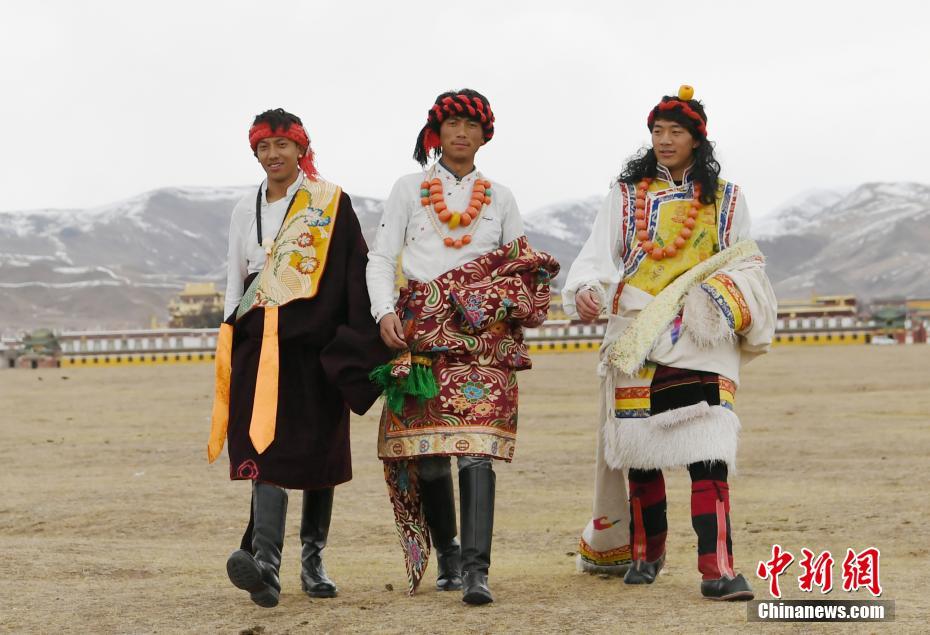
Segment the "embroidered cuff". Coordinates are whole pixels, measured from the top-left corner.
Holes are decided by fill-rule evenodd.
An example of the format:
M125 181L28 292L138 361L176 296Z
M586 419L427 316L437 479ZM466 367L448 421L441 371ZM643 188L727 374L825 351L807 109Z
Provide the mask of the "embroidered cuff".
M744 297L732 279L724 274L718 273L702 283L701 287L708 295L723 315L734 332L740 332L749 328L752 320L749 309Z

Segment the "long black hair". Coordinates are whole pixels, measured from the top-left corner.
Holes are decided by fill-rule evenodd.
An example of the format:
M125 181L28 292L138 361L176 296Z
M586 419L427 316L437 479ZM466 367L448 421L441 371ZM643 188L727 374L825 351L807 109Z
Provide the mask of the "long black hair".
M699 183L701 187L700 202L706 205L714 203L716 199L717 185L721 167L715 156L713 144L696 129L695 121L677 109L660 111L656 109L654 119L674 122L685 128L699 144L693 153L693 166L690 172L695 182ZM642 149L627 160L617 180L622 183L635 184L645 178L656 178L658 163L654 148L650 147ZM702 104L696 100L688 100L688 105L706 121L706 116ZM664 97L663 101L678 98L672 97ZM653 125L649 124L650 133Z

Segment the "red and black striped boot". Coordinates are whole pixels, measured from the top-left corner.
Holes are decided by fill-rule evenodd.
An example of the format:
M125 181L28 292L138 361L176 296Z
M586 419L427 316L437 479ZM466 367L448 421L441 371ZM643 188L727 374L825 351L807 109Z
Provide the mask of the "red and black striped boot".
M726 464L721 462L705 463L690 464L688 468L692 479L691 509L693 527L698 537L698 568L702 575L701 590L703 597L714 600L750 600L754 597L752 589L741 574L735 574L733 568L731 529L729 518L730 506Z
M664 564L667 529L666 502L664 477L661 470L645 470L629 469L629 479L631 495L630 502L631 519L630 523L632 562L624 577L625 584L652 584Z

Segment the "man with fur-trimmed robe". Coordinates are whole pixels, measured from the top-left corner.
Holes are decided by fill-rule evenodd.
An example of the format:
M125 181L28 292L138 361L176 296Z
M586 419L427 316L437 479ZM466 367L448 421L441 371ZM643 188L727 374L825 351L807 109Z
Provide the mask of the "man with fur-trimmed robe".
M664 564L667 526L663 469L686 466L692 479L692 523L698 539L698 568L702 575L701 594L708 599L745 600L754 597L746 579L733 571L728 472L734 470L740 424L733 409L741 364L768 350L774 333L776 299L764 271L764 258L749 237L749 214L740 187L722 179L706 132L707 116L690 87L683 86L678 96L664 97L648 116L653 146L632 159L612 187L597 217L590 236L570 270L563 293L565 311L589 322L606 310L608 325L600 356L601 408L598 425L594 512L581 537L577 564L584 571L623 574L627 584L652 584ZM624 470L629 478L630 497L627 502Z

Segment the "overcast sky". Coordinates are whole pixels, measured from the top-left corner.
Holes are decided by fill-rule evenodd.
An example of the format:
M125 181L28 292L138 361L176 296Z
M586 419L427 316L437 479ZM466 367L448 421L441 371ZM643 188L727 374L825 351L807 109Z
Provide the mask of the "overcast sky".
M742 184L754 215L764 215L800 191L878 180L928 181L930 78L927 29L930 3L915 1L625 2L470 1L466 2L157 1L32 1L0 3L0 118L5 126L0 157L0 210L89 207L104 204L163 186L248 185L264 177L247 144L247 129L255 113L278 105L301 116L309 130L321 174L353 194L384 198L397 178L418 168L411 158L415 138L437 93L468 86L487 94L497 117L496 136L478 155L479 170L511 188L524 213L558 201L603 194L625 158L648 141L645 116L662 94L675 93L680 83L692 84L707 107L709 136L716 142L724 177Z

